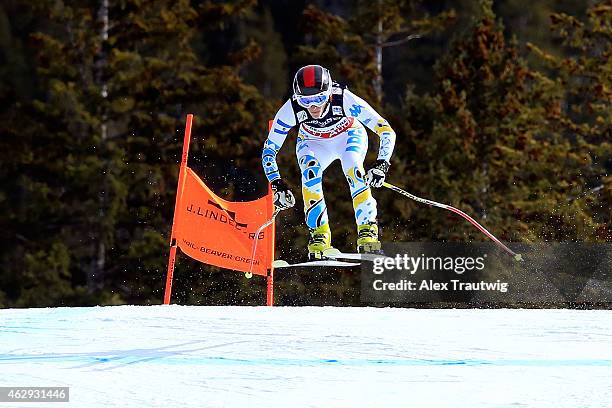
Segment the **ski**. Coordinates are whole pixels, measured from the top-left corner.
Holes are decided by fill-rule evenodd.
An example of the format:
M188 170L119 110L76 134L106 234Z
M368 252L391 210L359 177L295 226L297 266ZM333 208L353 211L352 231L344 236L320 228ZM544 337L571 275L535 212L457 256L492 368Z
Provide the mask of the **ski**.
M329 259L327 260L319 260L303 262L295 263L291 264L284 260L276 260L273 262L273 266L275 269L279 268L302 267L346 267L359 266L361 263L348 262L333 260Z
M335 260L341 259L350 260L366 261L373 262L374 260L382 258L382 259L389 258L384 255L380 254L354 253L348 253L342 252L335 248L333 248L323 252L323 256L328 259Z

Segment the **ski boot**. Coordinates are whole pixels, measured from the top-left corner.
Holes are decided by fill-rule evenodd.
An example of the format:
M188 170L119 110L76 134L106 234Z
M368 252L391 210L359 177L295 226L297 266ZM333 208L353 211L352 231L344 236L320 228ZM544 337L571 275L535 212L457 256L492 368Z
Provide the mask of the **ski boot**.
M378 238L378 226L376 222L371 222L363 225L358 225L358 229L357 250L359 253L376 254L384 255L381 244Z
M309 233L310 235L308 245L308 256L309 260L320 260L325 259L323 252L333 248L331 245L331 231L328 223L315 228L309 229Z

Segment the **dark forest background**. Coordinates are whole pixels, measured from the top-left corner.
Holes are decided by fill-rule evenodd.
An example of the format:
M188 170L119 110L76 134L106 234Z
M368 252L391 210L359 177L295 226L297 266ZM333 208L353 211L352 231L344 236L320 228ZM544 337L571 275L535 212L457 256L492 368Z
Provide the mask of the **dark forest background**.
M345 83L386 117L398 134L389 180L420 196L456 206L473 215L502 240L521 242L563 241L610 242L612 213L611 141L612 109L612 1L528 0L350 1L28 0L2 0L0 10L0 307L130 304L156 304L162 301L185 115L196 114L189 164L218 194L229 200L248 200L263 195L268 187L259 161L268 121L289 95L293 73L302 65L316 63L329 67L334 78ZM384 241L483 241L483 236L468 223L443 211L406 200L390 191L376 190ZM265 280L207 266L179 254L172 300L184 304L265 304ZM319 271L277 272L275 303L285 305L359 305L359 270ZM352 251L356 237L350 197L339 166L331 166L324 182L336 247ZM288 260L304 254L307 238L300 199L296 208L282 213L277 222L278 256ZM281 173L296 193L300 192L293 137L289 137L279 156ZM374 161L378 143L373 135L367 164Z

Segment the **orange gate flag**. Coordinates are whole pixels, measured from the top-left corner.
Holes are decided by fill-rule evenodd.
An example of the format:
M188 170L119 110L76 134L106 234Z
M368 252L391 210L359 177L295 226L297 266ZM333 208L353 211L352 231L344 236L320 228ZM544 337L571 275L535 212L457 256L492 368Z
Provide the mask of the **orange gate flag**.
M196 174L193 170L187 167L185 176L184 185L177 216L177 223L175 233L176 243L185 254L201 262L225 268L246 272L250 271L254 240L258 239L257 250L253 260L252 273L265 276L272 267L274 239L274 228L264 228L257 237L255 235L260 226L273 217L273 201L271 193L254 201L242 202L229 202L215 195Z

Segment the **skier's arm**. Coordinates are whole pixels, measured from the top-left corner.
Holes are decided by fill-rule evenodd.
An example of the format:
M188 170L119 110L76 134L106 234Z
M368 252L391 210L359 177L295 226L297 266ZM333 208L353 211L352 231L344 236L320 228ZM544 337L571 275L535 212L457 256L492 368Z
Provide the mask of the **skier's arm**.
M395 133L386 120L380 115L364 100L351 92L347 89L344 90L343 107L346 115L354 117L378 135L380 139L380 143L378 155L378 160L383 160L390 164L390 159L394 149L396 137Z
M279 110L276 114L263 147L262 158L262 164L269 183L281 178L276 160L277 154L284 142L289 131L296 123L294 112L289 99Z

